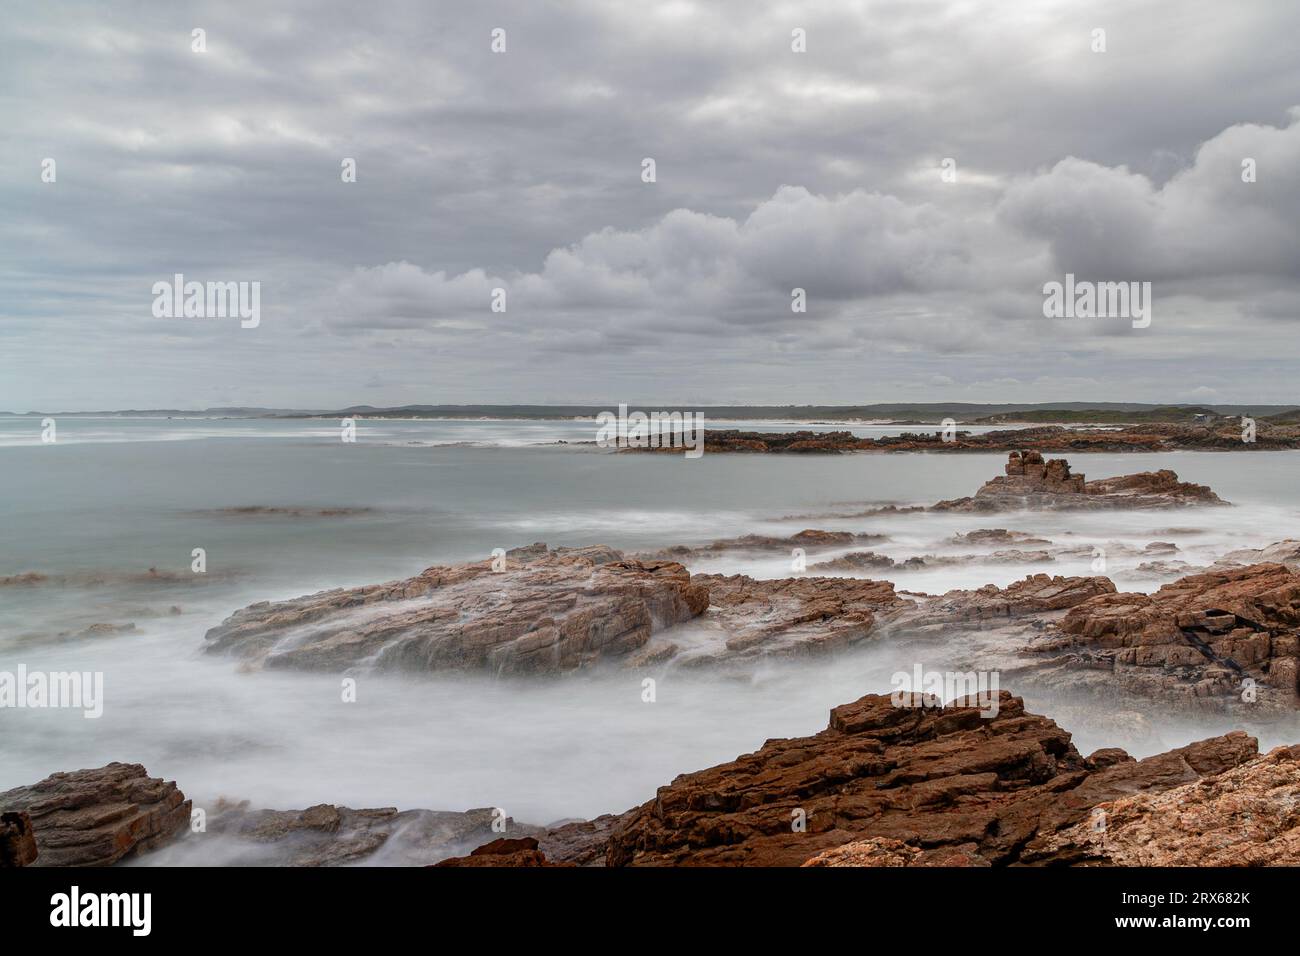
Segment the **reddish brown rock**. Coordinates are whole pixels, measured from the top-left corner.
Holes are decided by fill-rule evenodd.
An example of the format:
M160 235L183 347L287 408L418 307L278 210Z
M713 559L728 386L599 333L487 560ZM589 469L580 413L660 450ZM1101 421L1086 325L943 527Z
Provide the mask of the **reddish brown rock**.
M1112 668L1117 676L1134 685L1145 684L1156 690L1200 697L1229 696L1249 697L1253 689L1256 699L1245 701L1294 707L1300 659L1300 575L1281 564L1262 564L1186 576L1151 593L1117 593L1101 595L1072 609L1055 625L1059 636L1040 645L1042 651L1076 650Z
M41 782L0 793L0 811L6 815L24 812L29 816L38 850L36 866L103 866L167 843L188 827L192 805L174 783L150 777L140 764L111 763L103 767L67 773L55 773Z
M989 861L980 855L975 844L963 844L958 846L923 849L895 839L883 838L873 838L852 842L822 852L803 863L804 867L990 867Z
M1005 587L990 584L974 590L955 590L920 604L916 613L907 619L921 625L982 622L1044 614L1072 608L1098 596L1115 593L1116 588L1108 578L1100 576L1069 576L1040 574L1030 575Z
M1167 508L1225 503L1206 486L1180 482L1173 471L1166 470L1088 481L1083 474L1073 474L1065 459L1044 460L1038 451L1011 452L1004 474L987 481L974 496L939 502L932 507L931 511L976 512L996 512L1022 510L1079 510Z
M526 868L564 866L573 866L573 863L551 863L539 848L538 839L529 837L517 839L498 839L477 848L467 856L449 858L434 865L440 867L521 867Z
M39 855L33 825L29 814L24 811L0 812L0 868L25 866L34 863Z
M621 553L605 548L548 551L544 544L508 553L502 570L493 570L493 561L429 569L416 577L386 584L328 591L288 601L256 604L237 612L205 636L207 652L233 653L258 666L340 670L364 663L375 668L416 670L485 669L495 672L552 672L572 670L604 658L624 656L645 644L654 632L699 615L708 606L708 594L679 563L624 561Z
M1282 747L1234 768L1167 791L1138 793L1101 803L1091 811L1087 820L1044 837L1028 850L1022 859L1027 862L1122 866L1294 866L1300 863L1300 746Z
M996 715L985 719L977 708L895 707L888 696L870 695L832 710L828 728L813 737L768 741L759 751L709 769L680 776L648 802L624 815L612 830L607 853L608 865L797 865L827 850L865 839L895 840L928 851L941 849L959 854L966 863L1010 864L1019 861L1027 845L1083 821L1096 804L1128 794L1169 789L1237 766L1256 756L1255 740L1237 732L1138 761L1110 759L1097 763L1084 759L1070 743L1070 735L1047 718L1025 713L1022 701L1002 691Z
M1161 452L1187 449L1229 451L1256 451L1300 448L1300 426L1257 422L1256 442L1242 442L1240 423L1233 421L1208 425L1158 423L1098 428L1054 425L997 430L976 434L964 430L915 432L877 438L860 438L845 430L829 431L766 432L708 429L704 431L704 449L709 453L834 454L857 452L992 452L1018 450L1030 444L1043 451L1072 452ZM680 451L663 449L627 449L631 451Z

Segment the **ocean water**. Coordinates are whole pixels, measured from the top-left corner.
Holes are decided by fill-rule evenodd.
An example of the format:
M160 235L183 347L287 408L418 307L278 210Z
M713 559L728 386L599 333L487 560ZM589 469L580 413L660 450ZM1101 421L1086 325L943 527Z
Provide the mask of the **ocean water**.
M344 444L330 421L60 419L57 443L41 444L38 419L0 419L0 579L34 572L43 582L0 584L0 669L102 671L104 716L86 720L79 711L0 709L0 791L59 771L129 760L178 783L201 806L223 796L279 809L320 803L456 810L493 805L533 824L625 810L674 777L754 750L766 740L823 729L830 708L870 692L888 692L891 672L912 667L881 642L810 663L771 662L729 677L664 669L653 705L641 701L641 673L611 669L527 681L486 676L363 677L355 703L342 703L338 675L244 672L236 661L199 653L204 632L247 603L408 576L434 564L486 558L497 547L604 544L635 551L756 533L784 535L815 527L885 534L886 543L862 547L894 557L972 553L950 541L955 533L1001 526L1081 547L1080 557L1037 565L967 565L881 573L902 588L932 592L1013 581L1031 572L1090 573L1091 548L1106 548L1109 572L1125 590L1152 590L1162 581L1137 572L1149 542L1174 542L1179 560L1202 565L1231 550L1300 536L1300 452L1077 455L1070 463L1093 477L1172 467L1185 480L1208 484L1236 507L1142 513L859 516L878 504L923 504L969 494L1003 467L1004 455L684 456L619 454L589 446L547 444L594 438L592 422L360 421L357 443ZM1118 744L1141 756L1228 729L1229 724L1145 712L1142 735L1125 734L1113 716L1076 708L1059 713L1031 695L1030 707L1059 718L1083 751ZM691 569L787 577L790 556L726 554ZM1265 745L1300 740L1295 727L1263 728ZM206 551L207 573L190 572L194 548Z

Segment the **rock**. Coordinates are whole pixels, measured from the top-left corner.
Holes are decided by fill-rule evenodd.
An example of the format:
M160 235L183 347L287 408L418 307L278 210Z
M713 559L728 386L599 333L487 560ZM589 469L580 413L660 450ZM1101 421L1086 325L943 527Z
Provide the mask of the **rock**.
M1000 529L979 529L963 534L957 534L952 538L952 542L959 545L970 545L1005 544L1042 545L1051 544L1049 540L1031 534L999 528Z
M1166 542L1150 542L1143 549L1143 554L1173 554L1177 553L1179 549L1174 543Z
M468 856L449 858L434 865L440 867L536 867L573 866L573 863L553 863L548 860L543 852L538 849L538 839L529 837L520 839L498 839L475 849Z
M1178 481L1174 471L1162 470L1087 482L1084 475L1072 473L1065 459L1044 460L1038 451L1011 452L1003 475L986 482L973 497L938 502L929 510L941 512L994 512L1028 510L1077 510L1170 508L1191 505L1226 504L1207 487Z
M1287 539L1259 549L1240 549L1229 552L1216 562L1216 566L1237 566L1261 563L1274 563L1283 564L1293 569L1300 569L1300 542L1293 539Z
M0 811L6 815L24 813L29 816L38 850L36 866L104 866L167 843L188 827L192 805L174 783L150 777L140 764L111 763L103 767L51 775L38 783L0 793Z
M33 825L29 814L24 811L14 811L0 814L0 868L7 868L25 866L34 863L39 855Z
M988 553L969 555L935 555L931 554L915 556L899 561L871 552L854 552L838 558L816 563L810 566L810 570L823 571L857 571L891 569L906 571L912 571L942 567L983 565L988 564L1049 563L1054 561L1054 556L1046 550L1028 551L1017 549L1006 549Z
M804 867L990 867L990 861L979 855L975 844L923 849L895 839L873 838L849 843L821 852L803 863Z
M492 807L459 812L419 809L400 811L394 808L356 809L323 803L303 810L252 809L247 802L219 801L208 816L206 833L194 834L171 849L162 861L184 865L218 858L225 864L243 866L336 866L351 865L422 866L465 853L495 837L502 820ZM509 817L504 819L505 831L512 839L545 835L546 829L517 823Z
M1026 848L1086 819L1096 804L1134 793L1167 790L1237 766L1257 756L1256 741L1238 731L1142 760L1123 760L1112 754L1092 765L1075 750L1068 734L1051 720L1025 712L1022 701L1003 690L995 716L981 717L978 707L895 707L888 696L870 695L832 710L828 728L812 737L769 741L758 751L713 768L677 777L649 802L625 814L612 829L607 852L607 865L797 865L831 849L862 840L893 840L929 851L942 849L957 854L968 865L1021 863ZM913 855L888 844L872 847L872 855L905 860Z
M249 517L294 518L350 517L375 513L375 509L368 507L337 507L271 506L252 505L193 510L189 514L207 517L228 517L245 518Z
M896 594L891 582L854 578L803 577L760 581L743 575L696 574L691 581L709 591L709 613L689 627L694 631L694 647L675 658L683 664L693 666L724 662L743 662L769 656L801 656L839 650L868 638L879 619L911 606L910 602ZM667 643L685 641L684 627L656 637L631 663L642 666Z
M908 616L907 621L926 625L976 622L1043 614L1075 607L1093 598L1115 592L1115 586L1108 578L1100 576L1050 576L1042 573L1029 575L1004 588L989 584L975 590L954 590L932 600L918 604L917 612Z
M604 814L591 820L581 820L552 825L539 840L539 848L550 860L582 866L604 866L609 836L621 816L613 814Z
M1178 560L1171 561L1159 560L1160 561L1140 562L1130 573L1137 576L1161 578L1182 576L1195 571L1194 566L1184 561Z
M845 571L849 572L864 571L870 571L895 568L896 564L894 560L886 556L869 551L850 552L838 558L815 563L810 566L810 570L825 571Z
M1163 792L1144 792L1103 802L1091 811L1088 820L1043 837L1025 856L1028 862L1129 866L1295 866L1300 860L1300 746L1281 747L1236 767Z
M1039 651L1084 650L1091 660L1106 665L1129 685L1146 685L1147 692L1202 697L1242 697L1249 685L1257 696L1245 703L1295 708L1300 659L1300 575L1281 564L1259 564L1248 567L1190 575L1165 585L1153 593L1111 593L1100 595L1072 608L1055 626L1058 637L1042 642Z
M1086 452L1160 452L1180 450L1258 451L1300 448L1300 426L1258 422L1255 443L1242 443L1240 424L1235 419L1210 425L1156 423L1103 428L1053 425L1015 429L999 429L976 435L968 431L907 433L877 438L860 438L845 430L827 431L763 432L728 429L705 429L703 446L708 453L831 454L858 452L990 452L1018 450L1031 443L1043 451ZM680 451L666 448L625 449L629 452Z
M386 584L328 591L288 601L256 604L237 612L205 635L205 651L236 654L255 666L339 670L357 666L418 671L484 669L499 673L569 671L605 658L623 656L643 646L654 632L700 615L708 605L708 590L692 582L689 573L677 562L628 561L610 548L547 551L542 544L507 554L503 571L493 571L491 561L448 567L434 567L413 578Z
M688 561L714 557L727 553L746 552L790 552L799 547L808 553L855 545L880 543L889 539L886 535L829 531L814 529L807 529L787 537L780 537L761 535L748 535L730 539L721 539L699 547L680 545L637 556L638 560L653 560Z

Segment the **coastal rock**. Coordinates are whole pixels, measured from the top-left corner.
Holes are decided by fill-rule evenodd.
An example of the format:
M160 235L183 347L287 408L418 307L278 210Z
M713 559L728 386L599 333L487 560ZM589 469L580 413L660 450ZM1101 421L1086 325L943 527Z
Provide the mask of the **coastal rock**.
M696 574L691 581L709 591L709 612L692 626L695 645L677 657L683 665L694 666L725 661L740 662L768 656L801 656L841 649L868 638L879 620L912 605L897 594L891 582L854 578L803 577L762 581L743 575ZM679 630L661 635L630 663L637 665L674 656L665 653L665 646L671 641L676 654L687 637Z
M1095 762L1082 757L1070 742L1070 735L1049 719L1026 713L1021 700L1003 691L995 714L984 718L977 707L894 706L889 696L870 695L832 710L828 728L812 737L768 741L759 751L709 769L677 777L650 801L624 815L612 830L607 851L607 865L798 865L826 851L864 839L893 840L929 851L941 849L958 854L967 865L1020 863L1025 847L1085 820L1098 803L1141 792L1167 790L1240 765L1257 756L1256 741L1238 731L1142 760L1122 759L1114 752Z
M994 512L1028 510L1077 510L1170 508L1191 505L1224 504L1222 500L1206 486L1180 482L1173 471L1165 470L1087 481L1084 475L1072 473L1066 459L1045 460L1038 451L1011 452L1004 474L987 481L972 497L942 501L931 507L932 512Z
M29 814L24 811L14 811L0 814L0 868L9 868L29 865L35 862L38 856L38 851L33 825Z
M1300 541L1287 539L1258 549L1239 549L1226 553L1215 563L1215 567L1248 565L1262 563L1274 563L1283 564L1290 568L1300 570Z
M192 805L174 783L150 777L140 764L111 763L103 767L54 774L35 784L0 793L0 811L8 822L12 815L25 814L29 819L38 852L34 866L103 866L167 843L188 827Z
M1126 683L1148 685L1151 689L1199 697L1246 696L1253 692L1261 702L1294 708L1300 662L1300 575L1281 564L1260 564L1241 568L1190 575L1165 585L1152 594L1114 593L1100 595L1071 609L1056 625L1057 637L1048 637L1038 648L1043 651L1082 650L1092 663L1106 665Z
M1237 767L1164 792L1145 792L1104 802L1090 811L1089 820L1044 837L1024 853L1023 862L1121 866L1295 866L1300 860L1300 746L1281 747Z
M1051 544L1050 540L1027 533L998 528L999 529L978 529L962 534L957 534L952 538L952 542L959 545L980 546L996 544L1044 545Z
M725 553L746 552L789 552L798 547L807 553L857 545L881 543L889 539L886 535L806 529L791 536L783 537L760 535L748 535L730 539L721 539L705 545L695 547L680 545L634 557L641 560L658 560L685 561L714 557Z
M852 842L823 852L802 863L806 867L990 867L990 861L979 855L976 844L963 844L958 846L923 849L895 839L883 838L873 838Z
M518 839L502 838L476 848L467 856L449 858L434 865L438 867L521 867L527 868L565 866L573 866L573 863L552 863L540 849L537 838L526 837Z
M899 561L871 552L853 552L834 559L818 562L810 566L810 570L831 572L838 571L848 572L890 570L913 571L944 567L1009 564L1036 564L1049 563L1055 560L1053 554L1046 550L1025 551L1018 549L1005 549L987 553L960 555L936 555L930 554L914 556Z
M869 551L859 551L849 553L834 559L818 562L810 566L810 570L821 571L843 571L847 572L872 571L895 568L896 563L892 558Z
M544 544L508 553L495 571L492 561L428 569L414 578L384 584L328 591L288 601L259 603L237 612L205 635L206 651L236 654L256 666L335 670L364 665L379 669L434 670L484 669L499 673L558 672L580 668L601 659L626 655L644 645L654 632L702 614L710 597L679 563L628 560L609 548L547 550Z
M948 453L1013 451L1031 444L1040 450L1059 452L1163 452L1181 450L1258 451L1300 448L1300 426L1258 422L1255 442L1242 442L1240 422L1234 420L1213 424L1151 423L1103 427L1048 425L1015 429L1000 429L977 434L965 430L914 432L876 438L860 438L845 430L829 431L766 432L713 429L704 430L704 449L709 453L831 454L859 452L935 452ZM628 451L664 451L668 449L628 449Z
M987 622L1002 619L1042 615L1075 607L1093 598L1116 592L1115 585L1105 576L1063 576L1038 573L1030 575L1005 587L990 584L977 589L958 589L918 604L917 612L907 620L922 625Z
M247 802L219 801L207 818L206 832L190 835L158 856L158 862L184 865L201 861L240 866L300 866L313 867L355 865L424 866L468 852L503 833L511 839L543 836L546 829L520 824L489 807L460 812L419 809L400 811L394 808L355 809L323 803L303 810L251 809Z

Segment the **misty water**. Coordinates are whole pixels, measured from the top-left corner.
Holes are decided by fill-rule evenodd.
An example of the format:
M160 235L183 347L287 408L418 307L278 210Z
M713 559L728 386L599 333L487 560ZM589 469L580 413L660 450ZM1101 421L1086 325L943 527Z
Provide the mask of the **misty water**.
M656 668L657 701L641 701L643 672L610 667L556 678L365 675L355 703L341 702L339 674L247 672L237 661L201 653L204 632L247 603L410 576L433 564L484 559L497 547L605 544L634 551L756 533L787 535L809 527L889 535L870 549L896 558L971 553L949 540L959 531L1002 526L1082 547L1080 558L1035 565L978 565L881 572L901 589L928 591L1009 583L1031 572L1090 573L1090 547L1107 548L1110 574L1123 590L1153 590L1163 582L1136 571L1149 542L1175 542L1179 560L1205 565L1229 550L1298 537L1300 452L1072 455L1071 465L1091 478L1171 467L1182 479L1209 485L1237 507L1135 513L853 516L879 504L921 504L967 495L1003 468L1004 454L875 454L832 456L621 454L574 443L593 440L592 422L360 421L357 443L341 443L337 421L58 419L58 442L41 444L39 418L0 419L0 577L36 572L48 581L0 586L0 669L103 671L104 716L88 720L75 710L0 710L0 790L113 760L143 763L153 775L174 779L199 807L222 796L287 810L317 803L453 810L497 805L519 820L538 823L626 810L678 775L757 749L767 739L822 730L832 706L890 688L889 674L913 666L883 641L811 662L770 661L740 675ZM1083 752L1115 744L1144 756L1231 728L1228 722L1144 711L1142 735L1122 735L1110 714L1025 695L1032 709L1058 718ZM790 573L789 554L721 556L691 569L783 578ZM1295 726L1258 728L1263 746L1300 740ZM194 548L207 551L207 573L189 571ZM91 625L129 625L130 632L85 634ZM909 429L853 426L871 436ZM256 514L225 511L249 507L287 509Z

